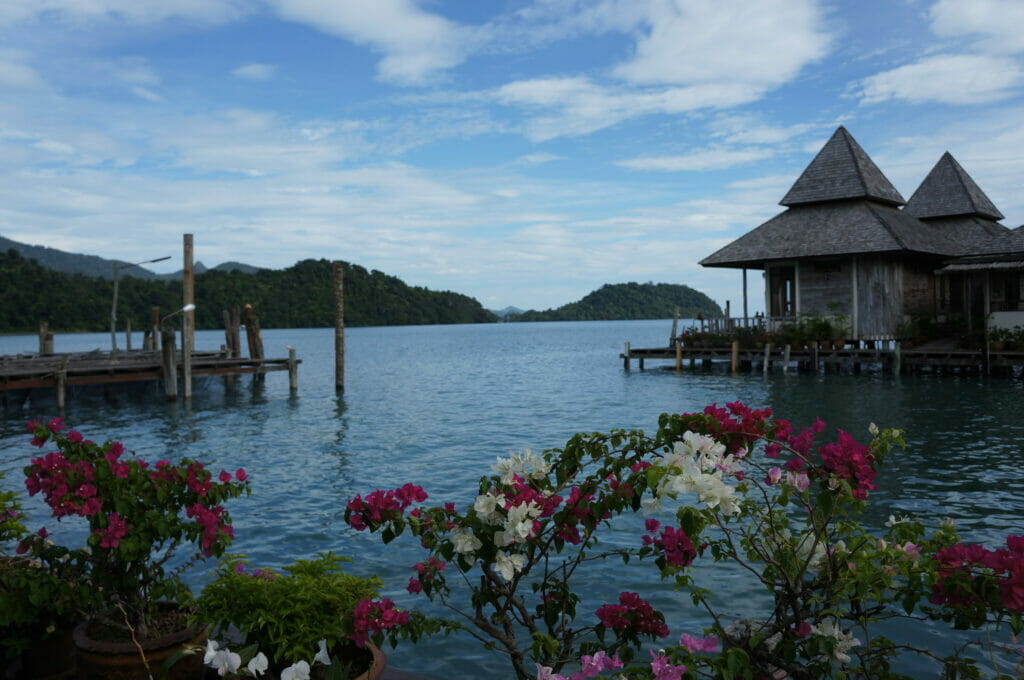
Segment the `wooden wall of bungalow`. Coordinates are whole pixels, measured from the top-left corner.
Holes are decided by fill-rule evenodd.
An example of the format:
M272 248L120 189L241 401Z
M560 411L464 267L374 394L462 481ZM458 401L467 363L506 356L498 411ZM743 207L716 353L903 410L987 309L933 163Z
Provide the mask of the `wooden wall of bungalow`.
M899 326L916 317L932 317L936 313L938 297L938 277L934 274L939 265L933 258L915 258L902 254L862 254L766 263L766 307L771 317L792 317L811 314L826 317L845 316L850 339L887 339L895 337Z

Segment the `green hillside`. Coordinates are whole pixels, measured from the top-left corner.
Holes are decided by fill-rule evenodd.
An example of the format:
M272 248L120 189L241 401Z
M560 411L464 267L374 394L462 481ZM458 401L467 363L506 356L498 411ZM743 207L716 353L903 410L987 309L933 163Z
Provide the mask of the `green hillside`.
M648 283L642 284L630 282L621 284L607 284L576 302L570 303L556 309L541 311L530 310L521 314L507 316L506 321L567 321L672 318L677 308L683 318L696 318L699 313L706 318L723 316L721 308L705 294L682 284Z
M263 328L286 327L328 327L334 325L333 271L331 261L307 259L281 271L261 269L253 273L212 269L195 276L196 322L199 329L222 328L222 311L236 305L252 304ZM53 271L11 249L0 254L0 290L4 291L0 307L0 332L36 332L40 320L47 320L54 331L108 331L113 284L104 278ZM474 323L493 322L497 318L471 297L447 291L441 292L409 286L396 277L346 263L345 288L345 321L350 326ZM164 314L180 308L182 301L181 280L169 281L134 278L125 272L120 282L118 324L121 329L129 316L134 329L143 329L149 322L150 306L160 306Z

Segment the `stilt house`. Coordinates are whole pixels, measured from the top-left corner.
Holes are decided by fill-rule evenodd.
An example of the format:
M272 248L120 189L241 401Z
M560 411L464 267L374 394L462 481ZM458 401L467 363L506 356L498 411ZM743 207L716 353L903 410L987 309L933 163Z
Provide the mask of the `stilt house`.
M1024 325L1024 303L1021 292L1024 269L1024 229L1011 230L998 223L1003 216L963 168L947 151L907 202L844 127L839 127L780 202L786 210L701 261L702 266L743 269L743 294L747 299L747 269L764 270L766 315L773 325L791 321L804 313L845 318L852 341L896 338L900 326L918 318L945 321L960 319L967 323L994 323L1005 326Z

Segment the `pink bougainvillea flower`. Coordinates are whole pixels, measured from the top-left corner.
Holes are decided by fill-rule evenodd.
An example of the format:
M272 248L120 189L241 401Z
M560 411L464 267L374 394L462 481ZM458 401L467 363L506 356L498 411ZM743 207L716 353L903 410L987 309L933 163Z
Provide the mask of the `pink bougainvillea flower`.
M709 652L717 652L719 640L715 636L701 637L696 637L683 633L678 643L692 653L700 651Z

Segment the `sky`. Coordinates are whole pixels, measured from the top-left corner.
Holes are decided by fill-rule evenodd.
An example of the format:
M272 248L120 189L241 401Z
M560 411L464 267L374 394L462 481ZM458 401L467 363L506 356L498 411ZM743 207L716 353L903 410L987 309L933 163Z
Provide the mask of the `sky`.
M196 259L209 267L229 260L278 269L307 258L344 260L399 277L410 284L472 295L486 307L549 308L572 302L608 282L684 283L738 309L742 294L740 271L701 268L697 261L781 211L778 202L838 125L844 125L907 199L945 150L951 152L1016 228L1024 219L1024 0L3 0L0 4L0 235L22 242L131 262L172 255L150 269L164 274L182 268L182 234L194 233ZM751 312L758 310L764 286L751 275Z

